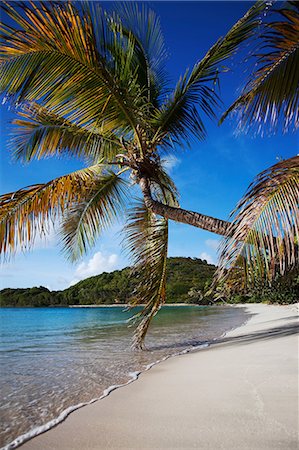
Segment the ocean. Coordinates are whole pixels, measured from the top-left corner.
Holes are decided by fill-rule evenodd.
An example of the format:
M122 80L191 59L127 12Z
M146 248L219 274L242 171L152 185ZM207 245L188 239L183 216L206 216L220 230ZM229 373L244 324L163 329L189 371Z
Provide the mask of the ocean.
M194 350L204 347L227 331L238 326L245 321L247 317L242 308L235 308L227 306L188 306L164 306L155 318L146 339L146 351L131 351L130 346L134 328L127 322L133 312L125 311L123 307L72 308L0 308L1 340L1 371L0 384L1 406L1 436L0 446L10 449L14 448L32 436L62 420L70 411L77 408L79 404L87 403L106 395L118 385L124 384L137 378L139 373L150 368L153 364L175 354Z

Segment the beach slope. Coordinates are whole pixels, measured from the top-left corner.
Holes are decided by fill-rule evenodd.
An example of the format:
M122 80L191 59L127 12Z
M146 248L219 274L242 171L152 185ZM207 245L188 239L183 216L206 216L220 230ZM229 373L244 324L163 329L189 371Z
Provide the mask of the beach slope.
M56 449L70 450L113 449L121 448L132 449L234 449L238 450L279 449L298 449L298 362L297 311L295 305L285 306L271 306L260 304L246 305L250 318L246 324L230 332L220 341L214 343L207 349L169 359L141 375L138 381L115 391L106 398L71 414L62 424L24 444L22 450Z

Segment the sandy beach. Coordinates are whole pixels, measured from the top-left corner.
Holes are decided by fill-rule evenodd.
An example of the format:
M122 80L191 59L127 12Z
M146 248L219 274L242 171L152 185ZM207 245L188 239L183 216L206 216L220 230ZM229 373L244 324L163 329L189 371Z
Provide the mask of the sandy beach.
M212 449L298 449L298 338L296 334L298 314L296 306L271 306L260 304L245 305L251 317L246 324L230 332L223 338L206 349L169 359L141 375L137 381L115 391L104 399L74 412L60 425L24 444L21 449L42 450L76 450L125 448L130 449L187 449L191 448Z

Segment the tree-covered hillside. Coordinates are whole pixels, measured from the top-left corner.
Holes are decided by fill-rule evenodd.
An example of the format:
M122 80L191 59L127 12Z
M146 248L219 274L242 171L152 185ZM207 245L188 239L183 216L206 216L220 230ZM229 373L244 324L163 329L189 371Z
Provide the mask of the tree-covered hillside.
M44 287L37 287L25 289L11 289L7 288L0 291L1 306L14 306L18 307L27 306L53 306L95 304L122 304L127 303L129 297L133 295L138 281L136 277L130 276L130 267L125 269L109 273L105 273L85 279L63 291L50 291ZM215 266L208 263L204 260L192 258L175 257L177 258L168 258L167 265L167 303L177 303L184 302L195 303L200 301L203 292L210 283L215 270Z

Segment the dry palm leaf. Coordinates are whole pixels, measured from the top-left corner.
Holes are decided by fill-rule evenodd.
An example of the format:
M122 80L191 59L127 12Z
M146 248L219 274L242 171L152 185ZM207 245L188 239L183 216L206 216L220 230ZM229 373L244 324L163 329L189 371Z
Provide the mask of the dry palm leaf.
M228 231L229 236L223 240L220 252L220 260L216 275L216 281L232 285L239 289L254 286L256 282L270 284L277 274L284 274L299 264L299 155L282 161L259 174L233 213L233 221Z

